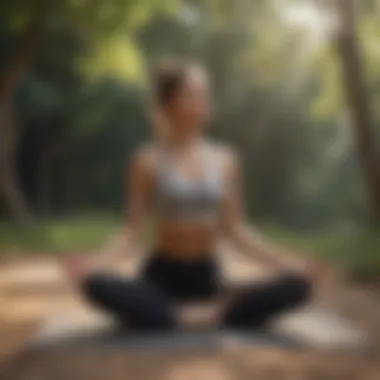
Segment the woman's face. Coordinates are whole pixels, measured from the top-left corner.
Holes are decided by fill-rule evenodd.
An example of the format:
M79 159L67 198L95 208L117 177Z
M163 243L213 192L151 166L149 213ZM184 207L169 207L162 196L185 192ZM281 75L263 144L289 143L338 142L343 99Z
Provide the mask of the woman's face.
M185 78L179 86L170 103L168 111L170 116L176 124L176 128L182 127L200 128L209 119L211 112L211 99L208 79L205 73L199 69L194 69L187 72Z

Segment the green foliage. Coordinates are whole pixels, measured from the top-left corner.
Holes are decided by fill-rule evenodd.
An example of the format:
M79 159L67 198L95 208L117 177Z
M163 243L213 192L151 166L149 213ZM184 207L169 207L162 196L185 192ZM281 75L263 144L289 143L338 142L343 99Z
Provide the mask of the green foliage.
M348 274L353 279L359 281L378 281L380 274L380 258L377 253L380 246L380 238L377 231L368 230L364 231L353 230L349 228L345 231L333 230L328 232L300 233L294 233L294 231L268 227L263 229L267 235L276 241L300 252L323 260L332 265L336 265Z
M7 33L13 33L22 38L25 34L30 32L34 24L41 24L45 26L47 33L43 35L49 37L50 28L60 23L70 27L73 33L83 38L94 47L93 55L84 61L78 57L81 65L87 74L97 75L112 74L121 75L121 77L141 76L141 62L138 51L130 37L134 33L158 13L171 13L176 11L178 7L178 0L107 0L106 2L97 0L59 0L52 2L48 0L35 0L31 1L21 0L10 1L4 0L0 6L0 20Z
M146 91L147 69L164 55L171 54L200 59L208 69L213 83L216 114L209 131L211 136L236 147L244 163L248 213L258 222L267 221L271 226L267 232L276 239L337 261L357 275L370 276L376 274L380 265L374 253L380 244L375 233L336 232L325 235L305 233L312 229L331 227L335 231L343 225L353 228L367 223L368 208L342 91L341 69L336 56L333 36L326 34L316 39L310 26L287 20L288 13L313 2L292 0L229 1L217 0L58 0L54 2L41 0L3 0L0 4L0 68L8 67L19 43L36 21L44 24L45 30L34 60L15 98L16 118L21 136L17 164L24 192L36 212L54 217L95 211L120 215L124 213L125 179L130 157L137 145L150 136L149 105ZM102 243L117 226L117 222L75 221L45 223L30 232L16 231L8 225L0 226L0 246L4 248L60 251L90 248ZM359 16L359 35L369 90L372 96L376 120L380 117L377 105L380 93L378 4L363 0ZM302 232L275 229L272 225L292 227Z
M180 3L173 0L161 1L111 0L106 2L83 0L58 0L44 16L46 27L36 61L23 82L16 99L17 119L23 135L20 148L19 168L25 194L38 212L41 199L51 214L69 214L74 210L100 208L121 213L123 208L125 167L133 150L139 142L147 138L150 126L146 92L146 69L164 54L173 54L200 59L208 68L214 87L216 116L210 128L210 135L237 147L242 157L246 174L248 211L253 217L274 220L278 223L300 227L336 224L347 219L355 223L364 223L368 211L342 96L340 69L330 39L311 43L310 30L289 23L285 17L290 8L298 6L296 1L251 1L241 2L194 0ZM20 37L32 20L42 15L43 1L11 1L1 3L3 24L0 33L1 65L7 65ZM367 71L376 106L378 99L377 37L379 29L377 21L372 13L363 13L360 22Z
M72 218L69 220L50 220L46 222L27 230L18 229L4 222L0 224L0 252L4 255L9 255L13 257L19 253L25 253L26 252L40 254L52 254L95 249L105 243L118 229L120 224L119 220L113 218L99 217L82 217L77 219Z

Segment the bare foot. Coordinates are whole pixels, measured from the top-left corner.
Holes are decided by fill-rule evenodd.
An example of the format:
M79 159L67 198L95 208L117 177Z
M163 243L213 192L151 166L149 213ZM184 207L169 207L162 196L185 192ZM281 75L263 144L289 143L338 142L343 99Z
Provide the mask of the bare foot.
M222 303L217 301L209 301L211 302L188 304L190 305L181 305L177 307L177 317L180 322L181 326L185 328L200 328L213 327L218 325L220 321L223 309Z

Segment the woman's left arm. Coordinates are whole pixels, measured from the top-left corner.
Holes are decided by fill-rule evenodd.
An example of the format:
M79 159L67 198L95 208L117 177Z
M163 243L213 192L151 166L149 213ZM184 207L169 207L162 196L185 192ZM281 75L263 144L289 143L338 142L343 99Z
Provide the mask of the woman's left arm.
M243 201L241 166L240 162L236 154L230 152L224 154L225 160L225 169L226 193L224 199L222 222L225 236L240 252L253 259L260 262L273 270L284 271L288 270L300 272L307 272L311 270L309 262L304 259L297 257L289 252L267 241L246 222Z

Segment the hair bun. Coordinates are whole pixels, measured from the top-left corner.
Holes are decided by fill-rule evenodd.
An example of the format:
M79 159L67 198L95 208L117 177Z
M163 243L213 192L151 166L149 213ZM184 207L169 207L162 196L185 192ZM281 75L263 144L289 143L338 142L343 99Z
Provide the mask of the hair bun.
M185 61L171 56L160 61L155 67L152 74L152 79L154 95L156 102L160 105L165 105L172 99L178 88L183 82L189 70L197 66Z

